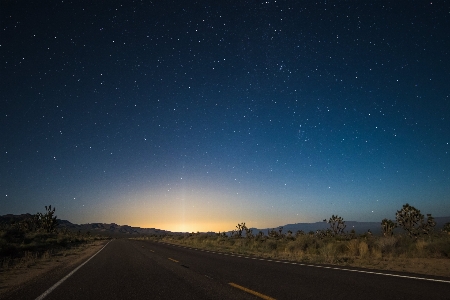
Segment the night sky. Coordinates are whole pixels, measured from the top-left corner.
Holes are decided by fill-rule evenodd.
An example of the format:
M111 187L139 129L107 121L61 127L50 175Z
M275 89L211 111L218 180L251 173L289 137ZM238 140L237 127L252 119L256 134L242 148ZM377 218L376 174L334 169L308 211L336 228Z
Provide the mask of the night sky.
M198 1L1 1L0 76L0 214L43 213L45 204L55 206L57 217L76 223L106 222L179 231L221 231L233 229L238 222L260 228L303 222L317 222L336 214L349 221L380 221L384 218L395 219L395 212L407 203L436 217L450 214L450 5L445 1Z

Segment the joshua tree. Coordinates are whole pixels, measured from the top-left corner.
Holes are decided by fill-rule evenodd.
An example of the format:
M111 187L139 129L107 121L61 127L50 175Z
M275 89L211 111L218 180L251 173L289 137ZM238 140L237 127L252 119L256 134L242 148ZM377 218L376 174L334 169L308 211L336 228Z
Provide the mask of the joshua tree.
M429 213L427 216L427 220L425 223L424 217L419 210L412 206L407 203L400 210L396 212L396 218L398 225L408 232L409 237L416 237L422 233L428 234L435 225L434 218Z
M427 220L425 223L422 219L421 224L422 233L425 234L429 234L431 230L435 227L436 224L433 217L432 218L431 214L427 214Z
M450 234L450 222L448 222L444 224L443 231L446 232L448 233L446 234Z
M45 214L39 213L39 212L36 214L34 219L36 223L36 228L40 228L49 233L56 231L56 228L58 224L57 217L55 214L55 208L52 209L51 205L47 206L49 207L45 206L46 211Z
M283 228L281 225L278 229L279 233L279 237L284 237L283 233L282 235Z
M328 222L333 233L335 235L343 234L346 227L345 222L341 216L340 218L337 214L336 216L332 215L332 216L328 221Z
M393 233L393 229L397 227L397 224L394 222L385 218L386 219L383 219L381 223L382 231L384 236L391 236Z
M303 230L297 230L295 234L295 237L298 237L306 234L304 232Z
M256 237L259 239L263 238L265 236L264 232L263 232L260 230L257 235Z
M333 234L332 230L328 229L325 230L323 229L319 230L316 230L315 235L317 237L321 239L325 238L326 237L332 236Z
M252 229L251 229L246 226L245 227L245 222L244 224L244 228L246 235L246 237L250 239L254 237Z
M232 231L235 233L233 235L239 238L242 237L242 232L247 228L245 224L245 222L243 222L241 223L236 226L236 230Z
M349 238L352 239L356 238L356 232L354 228L352 228L351 232L350 230Z
M278 238L279 235L277 231L273 228L269 231L268 229L268 235L269 237Z

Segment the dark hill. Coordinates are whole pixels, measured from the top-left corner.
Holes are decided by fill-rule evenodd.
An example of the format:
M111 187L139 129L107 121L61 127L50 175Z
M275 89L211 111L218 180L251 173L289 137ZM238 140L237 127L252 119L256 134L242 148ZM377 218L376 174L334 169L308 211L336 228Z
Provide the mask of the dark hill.
M102 223L74 224L66 220L62 220L58 219L59 225L57 227L61 229L66 228L71 231L79 231L84 233L89 232L92 234L96 234L113 236L118 235L122 236L125 235L153 235L176 234L182 234L155 228L146 228L134 227L127 225L120 225L113 223ZM350 232L353 228L357 234L363 234L369 230L376 235L381 235L381 222L366 222L346 221L345 223L347 226L345 231ZM313 231L330 228L328 222L317 222L315 223L303 223L287 224L283 226L283 233L285 233L289 230L294 233L301 229L306 233ZM9 214L0 216L0 223L7 224L15 223L28 218L32 218L34 216L28 213L26 214L17 215ZM436 225L435 230L440 230L443 228L444 224L450 222L450 216L446 217L436 217L435 219ZM261 231L266 234L273 228L266 228L262 229L252 228L255 234ZM402 230L397 227L396 232L401 232Z

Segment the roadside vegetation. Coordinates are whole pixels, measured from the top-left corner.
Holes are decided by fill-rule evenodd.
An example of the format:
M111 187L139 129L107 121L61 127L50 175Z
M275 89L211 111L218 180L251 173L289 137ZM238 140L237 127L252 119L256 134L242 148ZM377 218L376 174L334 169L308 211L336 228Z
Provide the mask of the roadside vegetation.
M5 223L0 223L0 272L16 268L28 268L37 264L41 261L50 259L54 256L64 256L77 249L103 237L93 236L89 233L73 232L66 229L68 228L59 228L57 218L55 214L55 208L45 206L45 212L36 214L21 220L15 220Z
M243 255L292 260L307 263L314 263L335 264L412 272L450 276L450 223L445 224L443 230L434 230L435 224L433 217L429 215L425 218L420 211L406 203L396 214L396 221L385 219L381 221L382 236L376 236L369 232L362 234L356 234L353 230L348 232L343 218L335 215L326 220L329 224L329 229L306 232L300 231L296 232L286 231L281 227L263 232L255 232L244 223L238 224L234 230L228 233L192 233L184 235L164 235L142 238L156 240L198 248L232 253ZM394 234L394 228L404 229L402 233Z

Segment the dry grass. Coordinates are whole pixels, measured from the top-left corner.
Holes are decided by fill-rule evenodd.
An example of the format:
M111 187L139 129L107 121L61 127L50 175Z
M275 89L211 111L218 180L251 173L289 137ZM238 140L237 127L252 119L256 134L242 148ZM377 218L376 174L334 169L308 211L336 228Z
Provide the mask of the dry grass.
M30 267L40 261L51 259L51 257L60 252L62 253L66 251L84 244L89 243L96 239L92 237L79 235L71 233L54 233L32 232L20 232L12 230L4 230L0 232L0 272L6 269L18 267Z
M23 256L14 260L9 257L3 257L2 264L2 268L0 271L0 298L4 295L18 288L27 282L39 276L43 276L53 270L65 268L71 269L75 265L91 256L101 248L107 241L103 240L96 240L92 239L90 242L77 245L70 248L60 249L58 251L48 250L39 255L36 253L28 252Z

